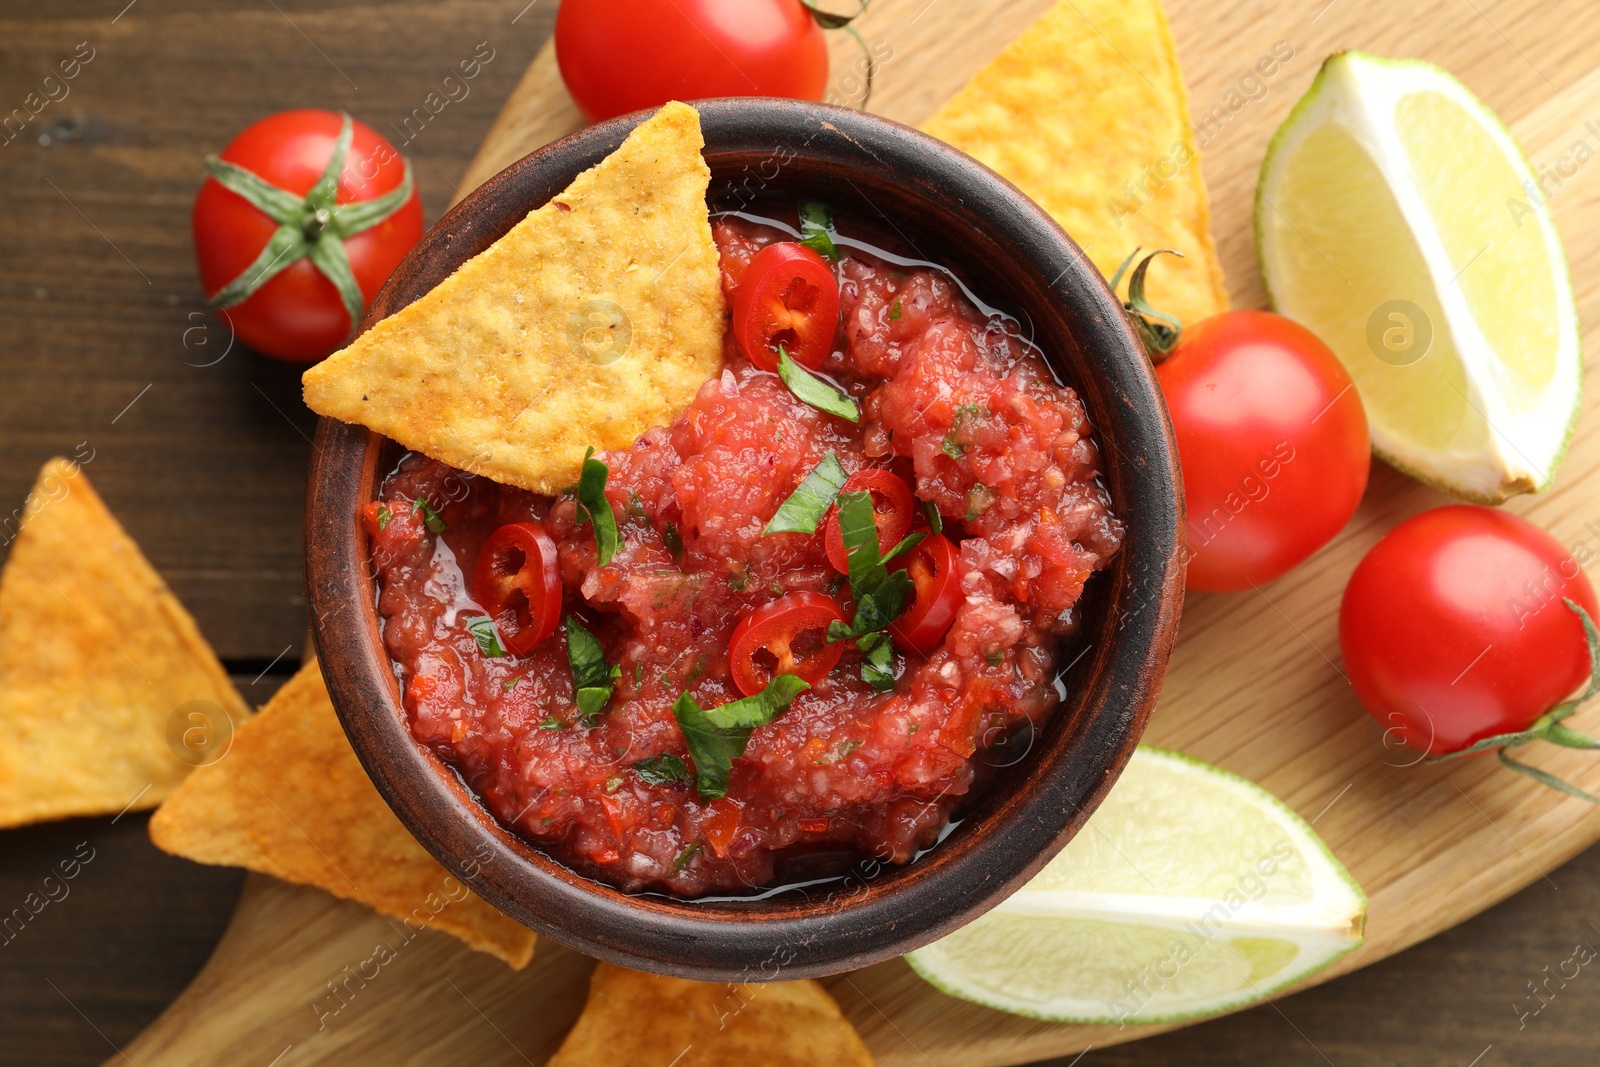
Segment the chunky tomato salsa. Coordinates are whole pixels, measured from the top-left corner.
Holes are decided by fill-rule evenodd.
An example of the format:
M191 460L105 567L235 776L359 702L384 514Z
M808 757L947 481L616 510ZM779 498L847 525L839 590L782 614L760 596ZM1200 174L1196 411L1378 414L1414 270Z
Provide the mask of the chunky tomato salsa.
M730 314L724 369L671 424L647 431L627 450L592 455L575 485L553 499L473 477L415 453L403 459L364 514L380 588L379 608L413 734L452 764L500 820L572 867L629 891L656 890L686 896L769 885L800 855L855 853L903 863L933 841L975 783L983 750L1022 726L1040 726L1057 704L1055 647L1075 626L1084 583L1117 552L1122 532L1098 478L1098 452L1080 399L1054 379L1013 320L981 307L948 272L845 237L816 205L799 205L800 227L741 215L720 215L714 227Z

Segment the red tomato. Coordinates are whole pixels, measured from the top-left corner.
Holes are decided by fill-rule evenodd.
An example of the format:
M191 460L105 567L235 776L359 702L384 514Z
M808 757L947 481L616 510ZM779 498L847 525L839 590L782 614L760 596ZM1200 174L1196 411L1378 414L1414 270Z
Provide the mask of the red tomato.
M839 321L839 289L832 269L818 253L799 243L783 242L768 245L751 258L735 295L732 324L740 348L756 367L776 372L780 344L791 359L813 370L820 369L832 351Z
M1350 683L1371 715L1412 747L1434 756L1454 752L1491 736L1523 730L1589 679L1590 662L1580 618L1562 602L1568 597L1594 616L1597 602L1590 581L1568 551L1541 529L1513 514L1477 505L1456 505L1425 512L1395 527L1358 565L1344 593L1339 620L1340 644Z
M560 622L563 593L556 546L541 524L520 521L499 527L483 542L474 570L473 590L475 598L494 620L507 652L524 656L553 635Z
M844 642L826 643L826 630L830 622L849 623L837 602L821 593L806 591L786 595L754 611L740 622L732 635L729 652L732 677L739 690L746 695L759 694L776 675L793 674L814 686L837 664L844 651Z
M296 362L312 362L343 346L355 326L334 283L306 258L298 258L241 302L219 310L243 343L267 355ZM295 110L272 115L246 128L221 152L221 157L298 198L305 198L330 162L343 119L339 113L317 110ZM201 284L209 299L247 270L279 228L279 223L213 177L207 177L194 203L192 226ZM415 192L382 222L343 239L344 251L365 306L424 231L420 198ZM354 122L351 146L338 181L336 199L340 205L375 199L402 186L407 164L389 142L364 124Z
M1182 468L1188 517L1187 586L1201 591L1235 591L1270 582L1294 567L1332 538L1354 514L1366 486L1370 467L1370 445L1364 408L1349 376L1335 355L1312 333L1291 320L1267 312L1243 310L1224 313L1187 328L1175 352L1155 367L1170 411Z
M937 649L965 599L961 585L956 543L941 535L929 535L906 556L905 568L913 581L915 589L914 598L909 606L890 627L891 634L901 645L925 655Z
M564 0L557 12L554 36L558 63L569 92L590 122L669 102L729 96L777 96L820 101L828 81L828 49L816 19L800 0Z
M850 476L840 489L840 493L867 492L871 494L878 531L880 556L888 552L905 537L917 512L915 500L910 489L902 479L889 470L878 468L868 468ZM827 521L824 542L827 555L834 568L845 574L849 573L848 557L836 508L830 510Z

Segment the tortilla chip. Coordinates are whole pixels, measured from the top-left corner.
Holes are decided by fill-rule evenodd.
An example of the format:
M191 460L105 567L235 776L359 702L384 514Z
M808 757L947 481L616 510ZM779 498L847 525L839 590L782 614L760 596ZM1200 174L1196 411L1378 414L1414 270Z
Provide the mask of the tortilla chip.
M576 481L586 447L627 449L645 429L670 422L720 368L724 320L718 253L712 239L706 198L709 181L697 111L672 102L633 131L615 152L412 305L389 317L303 376L305 403L320 414L367 426L435 459L503 483L551 494Z
M743 984L699 982L646 974L603 963L595 969L585 1007L575 1026L546 1067L613 1067L624 1064L670 1064L674 1067L872 1067L874 1061L860 1038L823 986L812 980Z
M77 463L58 458L45 463L23 510L23 519L0 581L0 828L72 816L111 814L154 807L177 787L191 769L169 742L169 727L182 704L205 700L206 719L241 721L250 713L193 620L100 499Z
M1108 278L1135 247L1177 249L1186 258L1159 257L1150 269L1148 295L1152 304L1190 324L1228 309L1224 277L1209 228L1209 207L1185 91L1170 31L1158 0L1065 0L1052 8L925 123L924 130L970 154L1004 176L1053 216Z
M160 849L206 864L244 867L292 882L315 886L404 921L411 928L432 927L457 936L473 948L498 956L519 970L532 958L535 935L476 896L425 852L384 802L351 749L331 703L318 665L313 661L300 670L256 716L236 731L230 751L216 762L199 768L150 819L150 837Z

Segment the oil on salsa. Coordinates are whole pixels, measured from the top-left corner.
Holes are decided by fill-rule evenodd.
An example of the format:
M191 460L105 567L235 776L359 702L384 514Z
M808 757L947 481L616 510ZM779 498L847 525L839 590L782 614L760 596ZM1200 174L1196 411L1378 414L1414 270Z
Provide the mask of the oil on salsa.
M978 305L947 270L842 237L802 204L801 226L729 213L713 220L730 317L723 370L671 424L646 431L629 449L594 455L576 485L552 499L471 476L415 453L402 459L364 515L379 580L379 609L413 734L452 764L501 821L573 868L629 891L654 890L689 896L769 885L795 855L857 853L901 864L932 843L975 784L979 751L1025 723L1041 727L1057 704L1055 648L1074 627L1085 582L1117 553L1122 533L1098 479L1099 457L1081 401L1054 379L1014 321Z

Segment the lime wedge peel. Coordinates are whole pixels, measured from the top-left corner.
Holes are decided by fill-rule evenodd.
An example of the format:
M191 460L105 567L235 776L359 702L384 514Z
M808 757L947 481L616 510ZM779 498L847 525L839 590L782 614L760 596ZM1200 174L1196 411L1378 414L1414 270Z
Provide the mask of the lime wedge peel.
M1454 77L1431 64L1348 51L1331 56L1268 146L1257 191L1254 235L1271 306L1317 332L1344 361L1364 399L1376 454L1408 474L1457 496L1489 503L1550 486L1581 409L1581 337L1567 260L1534 171L1500 120Z
M917 973L943 992L1007 1012L1060 1022L1124 1025L1176 1021L1217 1014L1259 1001L1321 969L1362 943L1367 898L1310 827L1276 797L1243 778L1177 753L1141 746L1113 790L1069 846L1021 890L977 921L905 958Z

